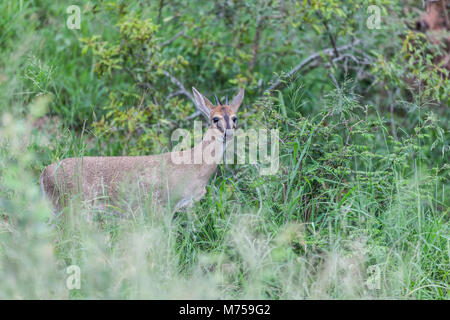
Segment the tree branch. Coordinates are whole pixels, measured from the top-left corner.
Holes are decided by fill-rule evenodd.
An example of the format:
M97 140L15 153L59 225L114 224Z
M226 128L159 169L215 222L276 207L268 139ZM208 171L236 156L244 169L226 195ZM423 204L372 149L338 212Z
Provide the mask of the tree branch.
M313 54L305 59L297 65L289 72L288 72L284 78L289 78L291 77L303 68L308 65L314 61L322 59L322 55L331 55L335 54L335 49L337 52L346 50L353 47L361 41L357 40L352 43L347 45L336 48L328 48L321 51ZM284 82L282 78L278 78L270 87L265 90L265 92L271 92L276 89L280 87Z
M186 90L184 86L178 79L173 76L168 72L164 70L162 70L162 73L170 79L172 83L173 83L179 87L177 88L181 89L177 92L186 96L195 104L195 102L194 98L190 92Z
M196 105L194 98L190 92L186 90L183 84L178 79L173 76L168 72L164 70L163 69L163 74L168 77L171 81L173 83L178 86L180 90L168 96L172 97L176 95L184 95L190 99L194 104L195 107ZM201 114L203 114L198 110L196 110L196 111L185 119L189 120L193 119L196 117ZM168 100L168 98L165 99Z
M185 31L180 31L171 38L164 42L160 45L160 48L164 47L170 44L176 40L178 38L182 36L185 36Z
M157 20L158 18L157 22L158 20L158 24L161 24L162 12L164 5L164 0L160 0L159 5L158 16Z
M250 62L249 69L250 72L253 72L254 67L257 60L258 50L259 52L259 43L261 32L264 22L264 16L260 15L258 19L258 20L253 41L252 56L252 58Z

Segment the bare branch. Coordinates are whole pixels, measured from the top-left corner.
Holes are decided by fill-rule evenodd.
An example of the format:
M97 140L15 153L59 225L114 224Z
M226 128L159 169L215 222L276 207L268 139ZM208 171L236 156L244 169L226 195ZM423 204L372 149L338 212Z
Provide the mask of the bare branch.
M325 28L328 35L334 51L335 58L337 58L339 57L339 53L337 48L336 47L336 41L331 32L329 29L328 24L326 20L323 16L319 11L316 11L316 15L318 16Z
M166 46L170 44L176 40L178 38L182 36L185 36L186 34L186 32L184 31L180 31L171 38L164 42L160 45L161 48Z
M198 109L197 111L196 111L185 119L190 120L191 120L202 114Z
M186 90L184 86L178 79L173 76L168 72L164 70L163 69L163 74L168 77L171 81L173 83L178 86L180 90L168 96L183 95L184 95L188 97L194 104L195 107L196 105L194 98L190 92ZM187 117L187 121L193 119L202 113L198 110L197 109L194 113ZM169 97L165 99L168 101Z
M180 91L175 91L177 92L173 92L168 95L165 99L165 101L167 101L172 98L179 95L184 95L184 92Z
M178 86L179 90L179 93L184 95L187 96L195 105L195 101L194 98L190 92L186 90L184 86L178 79L173 76L168 72L164 70L163 69L163 74L168 77L171 81L173 83Z
M330 56L335 54L335 48L328 48L313 54L305 59L300 63L294 67L291 71L286 74L285 78L289 78L291 77L303 68L313 62L322 58L322 55ZM278 78L266 91L271 92L279 87L284 83L282 79ZM336 48L337 51L343 51L353 47L361 41L357 40L352 43L347 45Z

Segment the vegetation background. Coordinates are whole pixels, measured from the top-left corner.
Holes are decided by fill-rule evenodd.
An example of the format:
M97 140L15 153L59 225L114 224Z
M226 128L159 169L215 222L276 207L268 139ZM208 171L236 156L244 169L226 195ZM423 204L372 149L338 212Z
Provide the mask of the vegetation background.
M311 298L340 299L449 299L449 115L448 26L448 12L440 9L438 16L425 15L422 1L352 0L264 0L190 1L185 0L95 1L6 0L0 4L0 299L168 298L297 299ZM39 176L43 167L62 158L89 155L134 155L160 153L171 149L170 133L178 127L191 129L196 113L189 91L193 85L210 98L215 94L222 99L245 86L246 96L238 116L241 129L272 128L280 131L280 170L273 176L261 176L256 165L221 166L209 184L205 198L186 211L176 214L154 212L145 204L129 210L127 219L91 209L78 199L63 211L63 218L55 218L39 191ZM71 4L80 6L81 29L69 29L66 23L73 13L66 10ZM81 269L81 288L69 290L71 284L71 264ZM374 15L380 9L379 27ZM437 1L445 10L447 1Z

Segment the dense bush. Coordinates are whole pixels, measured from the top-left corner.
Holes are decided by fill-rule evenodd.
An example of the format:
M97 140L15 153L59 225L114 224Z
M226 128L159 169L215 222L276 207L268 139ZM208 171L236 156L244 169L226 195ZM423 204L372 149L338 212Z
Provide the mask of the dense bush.
M81 6L82 20L80 31L66 28L66 5L50 1L0 2L0 198L0 272L5 277L0 286L0 298L391 298L448 299L449 243L449 153L448 71L434 59L443 49L431 43L424 34L407 29L415 20L413 1L399 4L388 1L239 1L119 1L94 1ZM39 192L39 173L44 166L66 157L89 155L145 155L171 150L170 135L175 128L191 128L196 115L190 87L221 99L236 92L237 87L246 87L246 98L239 114L239 126L245 129L269 128L279 130L280 168L274 175L260 175L258 166L247 164L221 166L210 182L206 196L192 208L179 213L157 212L145 205L130 210L131 219L119 218L76 201L57 219ZM66 289L66 267L77 264L82 270L81 290ZM380 29L367 28L368 6L374 4L381 9Z

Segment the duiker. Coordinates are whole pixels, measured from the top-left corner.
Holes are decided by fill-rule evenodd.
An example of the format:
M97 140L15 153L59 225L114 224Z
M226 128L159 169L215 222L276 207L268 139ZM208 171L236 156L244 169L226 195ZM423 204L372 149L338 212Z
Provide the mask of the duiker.
M42 191L52 202L57 211L61 211L69 198L76 194L82 195L83 201L92 202L106 198L113 203L118 201L122 192L134 192L134 186L138 185L139 195L147 197L151 194L153 200L164 205L170 203L175 210L188 206L202 198L206 192L205 188L210 178L217 168L218 161L197 163L194 159L196 151L214 150L216 159L221 159L227 142L232 137L237 121L236 113L244 98L244 89L240 90L230 103L220 104L216 98L216 106L193 87L194 96L197 108L209 119L209 126L202 141L189 150L180 151L176 156L193 160L186 163L178 164L173 161L173 153L143 156L93 157L68 158L48 166L42 172L40 182Z

